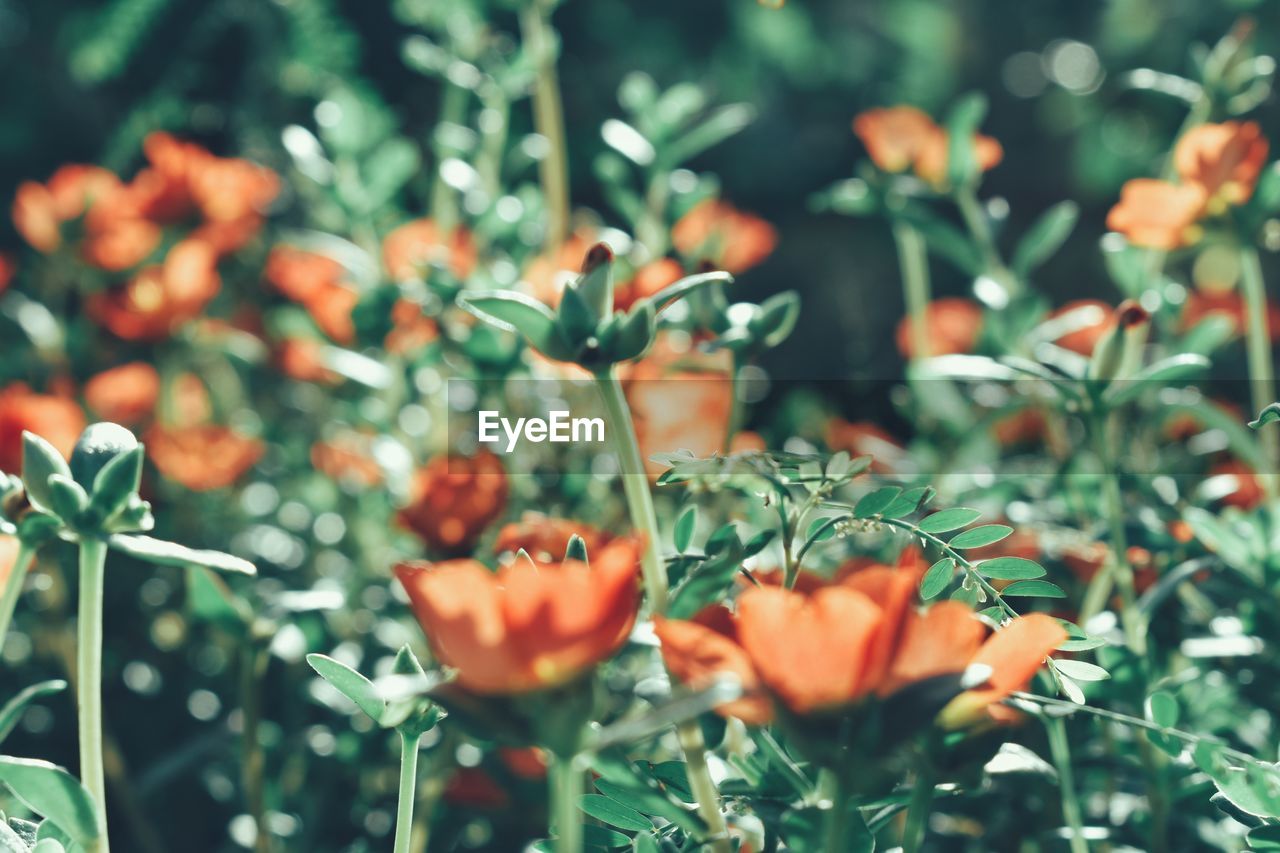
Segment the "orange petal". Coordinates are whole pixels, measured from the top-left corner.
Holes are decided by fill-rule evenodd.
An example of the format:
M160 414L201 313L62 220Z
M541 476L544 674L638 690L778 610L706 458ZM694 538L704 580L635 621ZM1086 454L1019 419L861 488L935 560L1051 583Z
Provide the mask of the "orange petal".
M1032 614L1016 619L990 637L970 662L990 667L992 671L986 686L965 692L951 701L939 716L940 724L949 728L969 725L981 718L988 706L1002 700L1015 691L1023 689L1041 666L1046 657L1069 636L1056 619L1045 614Z
M913 613L909 618L886 681L881 688L880 695L886 695L908 684L940 675L963 672L972 656L979 650L986 628L967 605L953 601L945 601L934 605L923 615Z
M743 689L743 697L719 706L718 710L725 715L737 717L749 724L759 725L770 721L772 713L768 700L757 694L761 687L760 680L745 650L722 633L697 622L656 618L655 631L661 642L663 659L669 671L681 682L695 688L703 688L712 683L717 675L728 674L737 678Z

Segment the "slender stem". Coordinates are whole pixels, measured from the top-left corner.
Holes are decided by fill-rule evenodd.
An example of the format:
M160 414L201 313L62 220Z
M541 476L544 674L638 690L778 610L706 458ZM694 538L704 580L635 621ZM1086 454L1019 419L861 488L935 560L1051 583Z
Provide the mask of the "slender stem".
M255 853L271 853L272 841L266 817L264 777L265 771L265 758L259 734L261 718L261 680L268 658L262 645L254 637L244 639L241 652L240 679L241 705L243 714L241 779L248 813L253 818L256 831L254 847Z
M630 411L615 371L611 367L595 375L596 383L605 404L609 430L612 434L625 494L634 527L646 536L645 551L642 560L642 571L651 613L661 614L667 609L668 581L664 564L659 555L660 530ZM716 853L730 853L727 830L719 803L719 795L706 763L706 750L701 731L694 722L676 728L685 757L690 785L698 803L698 808L712 836L711 849Z
M668 583L665 568L659 554L660 532L644 465L629 408L613 367L594 376L605 405L608 422L618 460L625 495L630 511L633 527L647 538L642 563L642 572L651 611L656 614L664 613L667 605Z
M584 790L584 778L581 769L577 768L573 756L556 756L551 764L549 776L556 853L581 853L583 846L582 820L579 815L579 802Z
M733 359L729 384L730 392L730 409L722 445L722 452L727 455L731 450L733 439L741 428L744 412L743 402L739 394L738 379L742 366L735 352Z
M1021 286L1017 279L1005 265L1001 258L985 212L972 186L958 188L954 193L954 197L967 227L982 252L987 275L1001 285L1008 295L1014 295L1021 291Z
M101 834L88 853L107 853L109 849L108 839L102 740L102 711L101 696L104 573L106 554L106 542L98 538L86 537L81 540L79 553L80 573L79 605L77 629L77 678L80 770L82 783L92 798Z
M836 773L824 768L819 779L820 795L824 805L829 806L824 822L822 850L826 853L844 853L849 847L847 836L849 808L849 788L846 773Z
M394 845L394 853L409 853L413 824L413 814L416 791L416 776L420 736L401 731L401 761L396 829Z
M1065 723L1061 718L1046 716L1044 722L1048 736L1050 750L1059 778L1059 788L1064 819L1070 832L1069 843L1072 853L1089 853L1083 830L1083 816L1081 806L1076 792L1070 747L1068 742Z
M931 290L925 242L917 230L904 222L898 221L893 224L893 234L898 254L908 315L912 357L916 359L929 358L930 346L927 321L927 311L931 296Z
M1254 247L1247 245L1241 248L1242 285L1247 317L1246 338L1250 384L1254 414L1277 400L1265 285L1258 252ZM1273 429L1263 429L1258 433L1267 469L1261 473L1260 480L1269 498L1275 498L1277 493L1277 463L1280 459L1280 433Z
M536 63L536 78L532 95L535 127L538 133L547 140L549 151L539 164L539 171L547 212L546 248L553 251L568 237L569 209L568 164L564 120L556 65L554 33L550 25L548 3L544 0L529 0L521 10L520 23L525 47Z
M689 720L677 726L677 736L686 760L686 768L691 790L698 807L698 812L708 829L707 845L715 853L729 853L732 849L725 820L719 806L719 795L706 763L706 748L701 729L696 720Z
M921 761L909 803L902 839L903 853L918 853L926 837L928 819L932 806L935 785L932 765L925 759Z
M459 216L456 191L444 181L437 163L431 198L431 214L435 222L443 232L453 228L458 224ZM466 125L470 92L445 78L441 102L440 125ZM435 150L440 161L453 154L445 145L437 145Z
M27 574L35 559L35 550L23 541L19 540L19 547L4 585L3 592L0 596L0 650L3 649L4 641L16 607L17 601L21 594Z

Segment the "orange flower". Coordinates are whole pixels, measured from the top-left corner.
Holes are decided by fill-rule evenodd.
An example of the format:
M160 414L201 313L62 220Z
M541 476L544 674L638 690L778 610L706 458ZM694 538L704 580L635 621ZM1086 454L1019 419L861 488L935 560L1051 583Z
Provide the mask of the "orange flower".
M991 428L992 433L998 443L1006 447L1029 444L1037 444L1044 440L1048 427L1048 422L1042 409L1031 406L1027 406L995 422Z
M129 425L136 424L153 415L160 390L160 376L153 366L144 362L133 362L98 373L85 384L85 398L90 410L103 419Z
M261 458L265 449L261 441L241 434L228 427L215 424L202 424L179 427L156 424L148 429L144 439L148 455L163 476L193 491L208 491L231 486Z
M639 601L638 568L642 545L637 538L624 538L610 544L593 557L590 566L580 561L536 562L521 560L493 572L474 559L398 565L395 570L438 661L457 670L457 684L473 693L485 695L517 695L568 684L610 656L624 643L634 624Z
M497 751L499 757L503 763L513 774L522 779L533 781L539 781L547 777L548 757L546 752L538 747L500 747Z
M170 249L162 265L145 267L124 285L89 297L88 308L89 314L116 336L126 340L156 341L169 336L186 323L199 315L220 290L221 281L216 268L216 255L212 247L202 241L187 238Z
M993 667L987 684L956 696L938 718L949 727L977 723L994 704L1025 685L1044 660L1068 635L1053 618L1039 613L1019 618L983 642L985 628L967 605L952 601L936 604L921 613L912 606L920 572L874 566L809 594L769 586L749 589L740 597L736 616L728 621L721 614L709 628L709 620L662 623L658 628L667 667L679 677L703 682L716 672L732 672L747 687L758 684L794 713L805 714L846 707L874 695L883 698L924 679L962 673L974 663ZM758 707L747 709L752 721L762 721Z
M555 251L544 253L534 258L524 270L522 278L532 296L553 308L559 305L560 296L565 284L580 275L582 263L588 252L597 242L594 231L587 229L580 229L569 236Z
M1182 321L1184 329L1190 330L1209 317L1215 315L1224 315L1233 321L1236 334L1244 335L1248 319L1248 310L1244 298L1236 290L1219 291L1191 290L1182 311ZM1270 337L1273 343L1280 340L1280 306L1268 299L1266 312Z
M700 456L721 452L731 413L733 388L729 375L728 353L681 352L674 348L669 337L661 335L650 354L627 369L624 378L624 389L632 414L642 458L650 478L658 477L665 468L649 459L655 454L687 449Z
M46 439L65 457L69 458L74 446L86 424L83 412L73 400L58 396L34 393L25 384L15 383L0 389L0 471L16 474L21 471L22 455L22 432L29 431Z
M763 262L774 250L777 240L776 230L767 222L755 216L741 212L726 202L710 199L697 204L676 222L671 233L672 243L681 254L696 260L710 260L719 267L733 273L740 273Z
M1181 180L1202 189L1211 210L1220 213L1226 206L1243 204L1250 198L1267 157L1269 145L1256 122L1229 121L1221 124L1203 124L1189 130L1178 142L1174 152L1174 163Z
M410 503L397 514L399 523L419 536L428 546L448 554L467 552L487 526L498 518L505 508L509 486L502 464L494 454L483 451L472 457L453 455L437 456L415 474L412 485Z
M983 314L982 306L971 300L963 298L942 298L931 301L926 308L925 319L929 341L929 353L934 356L972 353L982 330ZM896 329L896 342L899 350L906 359L914 358L914 348L911 336L911 317L902 317Z
M443 263L457 279L466 280L477 264L478 250L469 231L459 227L446 236L432 219L425 218L412 221L400 226L387 235L383 243L383 263L390 277L397 281L406 281L419 276L433 263Z
M322 332L337 343L348 344L355 339L355 329L351 314L359 300L358 292L345 284L346 271L337 261L329 257L287 246L277 246L270 252L264 272L264 278L286 297L303 305Z
M1158 180L1141 178L1128 181L1122 188L1120 200L1108 213L1106 224L1108 228L1124 235L1129 242L1138 246L1168 251L1190 245L1199 239L1201 230L1196 223L1205 210L1206 196L1204 188L1198 185L1178 185Z
M496 811L508 808L510 804L510 795L487 771L479 767L458 767L450 776L443 787L442 798L452 806L482 810Z
M328 384L339 382L341 377L323 364L322 344L314 340L302 338L289 338L280 343L276 350L275 362L283 374L298 381Z
M736 678L741 687L742 697L717 707L721 714L738 718L751 725L762 725L772 720L772 710L754 666L736 636L736 624L728 610L718 605L706 609L691 621L673 620L655 616L654 630L662 645L663 658L671 674L679 681L695 689L704 689L726 674Z
M422 306L409 299L401 298L394 303L391 313L392 328L385 337L384 346L388 352L399 354L410 354L439 338L439 327L434 319L424 315Z
M614 311L627 311L638 301L655 295L664 288L678 280L685 274L683 268L675 259L663 258L638 267L629 281L619 283L615 288Z
M913 167L920 178L935 185L946 183L949 153L949 139L947 131L917 107L903 106L872 109L859 114L853 121L853 130L866 147L870 157L879 168L888 172L901 172ZM988 171L1002 160L1003 151L996 139L976 133L973 140L975 161L981 171Z
M1085 356L1090 356L1099 340L1114 326L1116 320L1114 307L1100 300L1082 299L1068 302L1051 314L1049 319L1054 320L1076 312L1083 321L1055 340L1056 345ZM1088 314L1084 309L1092 309Z
M1236 483L1236 488L1221 499L1224 504L1246 510L1253 509L1263 501L1264 493L1256 471L1239 460L1228 460L1216 464L1209 470L1209 476L1226 476L1233 477Z
M313 468L340 483L350 483L363 487L377 486L383 479L383 471L371 453L371 437L366 434L350 430L335 436L329 440L313 444L310 456Z
M855 457L869 455L873 457L871 471L878 473L887 473L893 469L892 459L904 455L905 448L901 441L880 426L869 421L850 422L838 417L828 421L825 431L825 442L832 451L844 451Z
M26 182L19 186L13 205L12 214L15 227L27 242L40 252L48 253L57 249L62 243L61 225L84 216L97 199L117 192L121 186L119 179L111 172L96 166L74 164L60 167L45 184Z
M494 554L515 553L522 549L537 559L554 560L563 557L572 536L576 534L584 540L589 558L614 538L612 534L589 525L567 519L546 516L539 513L526 512L519 521L506 524L499 531L493 545Z

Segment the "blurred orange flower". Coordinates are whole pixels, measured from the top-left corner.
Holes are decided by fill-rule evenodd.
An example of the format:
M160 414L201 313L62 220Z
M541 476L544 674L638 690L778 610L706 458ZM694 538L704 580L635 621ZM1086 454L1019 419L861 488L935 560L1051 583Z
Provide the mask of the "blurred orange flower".
M521 559L494 572L475 560L401 564L394 569L438 661L457 670L458 685L481 695L517 695L563 685L574 680L617 652L634 626L639 600L638 572L642 543L634 537L616 540L592 557L591 566L576 560L537 562Z
M1114 307L1104 301L1089 299L1081 299L1068 302L1052 313L1048 319L1053 320L1078 312L1078 316L1082 321L1069 331L1055 339L1054 344L1084 356L1090 356L1099 340L1114 326L1116 320Z
M947 131L921 110L911 106L902 105L893 107L872 109L859 114L853 121L853 129L866 148L873 162L882 170L897 173L912 167L920 178L934 185L946 183L949 154L949 139ZM973 142L975 159L980 171L988 171L1001 161L1004 152L997 140L981 134L975 134Z
M1246 510L1252 509L1261 503L1265 494L1255 470L1245 463L1234 459L1217 463L1209 470L1209 476L1227 476L1235 478L1236 488L1221 499L1224 504Z
M322 354L323 345L318 341L305 338L287 338L276 347L275 362L281 371L287 376L298 381L328 384L340 381L340 376L324 365Z
M1174 149L1174 165L1180 177L1185 183L1199 187L1203 192L1211 212L1220 213L1229 205L1243 204L1249 199L1266 160L1269 146L1256 122L1229 121L1221 124L1204 124L1193 128L1182 136Z
M1129 242L1138 246L1168 251L1190 245L1199 239L1201 231L1197 222L1205 210L1206 196L1204 188L1198 185L1180 185L1158 180L1141 178L1127 181L1121 191L1120 201L1108 212L1106 223L1108 228L1124 235Z
M392 328L387 334L384 345L388 352L399 354L409 354L436 340L439 336L439 327L435 319L424 315L422 305L409 299L401 298L394 303L391 313Z
M855 457L868 455L873 456L871 470L880 473L892 471L892 458L902 455L905 448L901 441L879 425L869 421L850 422L838 417L833 417L828 421L825 431L826 445L833 451L844 451Z
M972 353L982 330L983 310L981 305L970 299L954 297L933 300L927 305L925 315L931 356ZM895 338L900 353L907 359L914 357L914 348L911 336L911 317L902 317L897 327Z
M310 455L313 468L340 483L350 483L363 487L374 487L383 481L382 468L372 456L370 435L352 430L348 430L323 441L313 444Z
M447 234L431 219L425 218L411 221L395 229L384 239L382 248L384 265L391 278L397 281L405 281L420 276L425 268L434 263L444 264L455 277L461 280L467 279L477 264L478 251L470 232L460 227Z
M1196 289L1190 291L1182 311L1182 321L1184 329L1190 330L1209 317L1215 315L1223 315L1232 320L1236 334L1244 335L1248 319L1248 308L1242 295L1235 290L1217 291L1209 291ZM1280 341L1280 305L1268 299L1266 312L1270 337L1273 342Z
M160 376L154 367L144 362L131 362L96 374L86 383L84 391L88 408L100 418L122 424L133 425L152 417L160 391Z
M676 222L671 233L672 243L680 253L692 259L710 261L718 267L733 273L743 272L761 263L773 252L777 241L776 231L772 225L760 218L740 211L724 201L708 199L697 204Z
M347 270L331 257L283 245L272 248L262 274L281 294L303 306L323 333L337 343L348 344L355 339L355 329L351 314L360 299L358 293L345 283Z
M75 401L64 397L32 392L24 383L13 383L0 390L0 471L17 474L21 470L22 456L22 432L29 431L44 438L68 459L86 423L85 416Z
M127 340L155 341L169 336L184 324L197 317L220 290L221 281L216 268L217 257L212 247L202 241L187 238L170 249L162 265L144 267L125 284L90 296L87 307L89 315L118 337Z
M663 258L644 265L636 269L631 279L617 284L615 288L614 311L627 311L638 301L655 295L664 288L683 277L684 269L675 259Z
M409 504L399 511L397 518L400 524L417 535L430 547L446 554L458 554L468 550L488 526L500 516L505 508L509 487L505 471L497 456L486 450L473 456L443 455L435 457L416 473L413 480Z
M1055 619L1039 613L1020 617L984 641L985 627L966 604L950 601L934 604L922 613L912 606L919 572L875 566L809 594L768 586L749 589L739 598L737 614L732 618L733 635L726 632L722 615L712 628L703 620L659 625L664 657L671 671L700 681L719 671L731 672L747 686L758 683L794 713L807 714L851 705L873 695L885 697L926 678L963 673L970 664L987 664L993 670L987 684L956 696L938 718L948 727L967 726L1000 712L991 706L1026 684L1048 655L1068 636ZM766 719L758 706L745 709L754 722Z
M614 538L611 533L583 523L563 518L552 517L533 512L526 512L519 521L506 524L499 531L493 545L494 554L514 553L522 549L538 560L557 560L564 556L571 537L576 534L584 540L589 558Z
M262 442L222 425L207 423L179 427L160 424L153 425L145 433L144 440L149 457L163 476L193 491L208 491L228 487L242 477L263 455L265 448Z
M16 229L32 247L43 253L53 252L62 244L62 225L85 215L96 200L118 192L122 186L119 178L108 170L90 165L71 164L59 168L45 184L28 181L19 186L12 208L12 216Z
M718 678L729 675L740 683L742 694L739 698L719 706L717 710L724 715L738 718L750 725L762 725L772 721L773 711L753 663L737 637L737 624L729 610L719 604L705 609L689 621L655 617L654 630L661 644L664 662L674 679L695 689L706 689Z

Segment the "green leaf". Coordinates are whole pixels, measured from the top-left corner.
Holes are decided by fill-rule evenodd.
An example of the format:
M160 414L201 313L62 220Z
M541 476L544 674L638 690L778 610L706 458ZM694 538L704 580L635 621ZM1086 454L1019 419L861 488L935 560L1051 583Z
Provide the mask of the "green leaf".
M25 806L60 828L75 842L88 850L100 835L93 802L89 794L78 781L65 770L49 762L5 756L0 756L0 779Z
M697 522L698 515L696 505L691 505L683 511L677 520L673 534L674 545L678 553L684 554L690 546Z
M248 561L223 552L190 548L174 543L147 536L137 535L115 534L108 538L108 547L137 559L157 565L180 567L203 567L223 572L256 575L256 567Z
M660 155L663 164L670 168L677 166L739 132L750 124L755 119L755 108L748 104L739 103L725 105L715 110L704 120L684 135L674 140L664 147Z
M79 483L69 477L58 474L49 476L48 485L48 496L51 502L51 509L68 524L75 524L89 504L89 497Z
M584 300L574 287L566 287L562 294L558 312L558 323L565 340L573 347L579 346L596 331L600 318Z
M1012 534L1013 529L1007 525L997 524L988 524L967 530L958 534L949 541L950 547L957 549L966 549L981 548L1002 540Z
M131 450L116 455L100 470L94 481L90 506L100 519L107 519L114 515L128 503L129 498L137 493L141 483L144 452L142 445L137 445Z
M1030 227L1018 245L1012 260L1012 270L1019 278L1023 278L1058 251L1076 225L1079 214L1078 205L1071 201L1063 201L1046 210Z
M4 740L12 731L29 705L40 698L60 692L67 687L67 682L59 679L53 679L26 687L0 707L0 741Z
M951 558L945 558L935 563L923 576L920 586L921 599L927 601L940 595L950 584L954 578L955 564Z
M947 181L953 187L964 186L972 182L979 174L975 155L973 138L987 111L987 99L982 93L974 92L963 96L952 109L947 122L948 141Z
M619 323L617 336L610 350L604 355L612 362L627 361L638 358L648 350L656 333L656 313L653 303L641 301Z
M1066 594L1061 588L1051 582L1040 580L1025 580L1012 583L1001 592L1003 597L1030 597L1053 598L1065 598Z
M564 359L569 357L570 347L560 334L556 317L547 305L525 294L512 291L486 291L473 294L462 294L457 297L457 305L483 320L497 327L520 334L539 351L555 358Z
M730 273L722 271L710 271L681 278L663 288L646 300L654 305L655 309L660 312L669 305L698 289L714 284L731 284L734 279Z
M566 546L565 560L577 560L584 563L589 562L589 555L587 551L586 543L581 535L575 533L570 536Z
M1047 571L1039 564L1031 560L1018 557L1000 557L980 562L977 566L977 571L985 577L1006 580L1028 580L1043 577Z
M604 823L627 831L646 832L653 829L653 822L638 811L599 794L582 795L580 807L585 814Z
M1152 385L1166 385L1194 378L1205 372L1211 365L1210 361L1202 355L1187 353L1183 353L1159 360L1133 375L1121 381L1113 383L1106 391L1104 398L1108 405L1117 406L1130 402Z
M947 532L965 527L980 517L982 513L970 508L958 507L940 510L927 516L918 523L916 527L925 532L935 534Z
M23 442L22 477L28 498L35 508L48 511L54 509L48 483L51 476L58 475L70 478L71 474L69 466L58 451L45 439L29 431L23 431Z
M1280 420L1280 402L1270 404L1263 409L1255 420L1249 422L1248 425L1251 429L1257 429Z
M614 260L612 250L607 244L597 243L587 253L587 262L594 265L565 289L575 289L590 311L598 318L610 316L614 308Z
M886 486L869 493L861 498L855 505L853 513L856 519L864 519L880 514L883 510L892 504L902 492L902 488L894 486Z
M221 578L206 568L192 566L187 573L187 598L189 610L194 618L237 632L244 630L253 617L247 604L237 597Z
M1102 667L1083 661L1071 659L1054 659L1053 664L1058 671L1077 681L1089 682L1106 680L1110 678L1110 674Z
M379 696L373 683L354 669L328 656L316 652L306 655L307 662L321 677L354 703L359 709L376 722L380 723L386 711L387 702Z
M934 490L930 487L916 487L905 491L879 514L885 518L896 519L914 513L928 503L934 497Z
M635 783L621 783L598 778L595 783L596 789L607 798L643 814L663 817L679 826L687 832L696 834L704 830L703 823L698 816L683 805L671 799L654 785L642 784L638 778Z
M139 445L136 436L123 426L109 422L98 422L89 425L81 434L75 446L69 464L72 478L91 493L99 474L107 464L120 455L134 450Z
M1172 694L1166 691L1157 691L1149 696L1145 704L1145 714L1150 721L1167 728L1172 728L1177 725L1180 713L1178 702ZM1183 752L1183 744L1178 739L1158 732L1145 731L1149 740L1168 755L1176 757Z
M794 291L786 291L772 296L760 304L760 312L751 322L752 331L761 345L768 348L778 347L792 333L799 318L801 305L799 294Z

